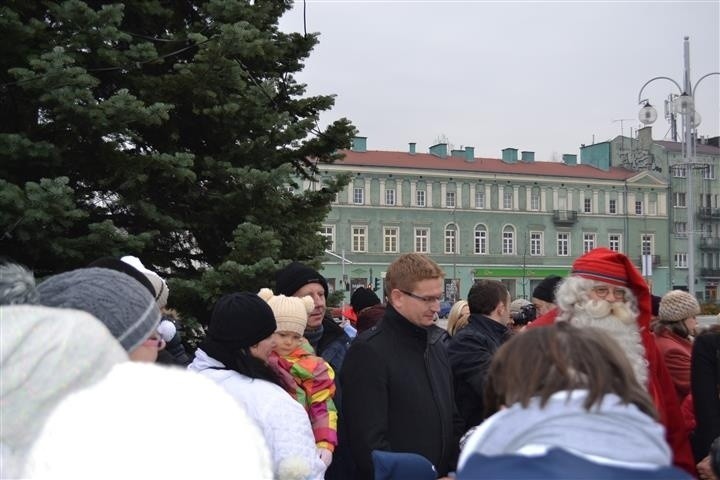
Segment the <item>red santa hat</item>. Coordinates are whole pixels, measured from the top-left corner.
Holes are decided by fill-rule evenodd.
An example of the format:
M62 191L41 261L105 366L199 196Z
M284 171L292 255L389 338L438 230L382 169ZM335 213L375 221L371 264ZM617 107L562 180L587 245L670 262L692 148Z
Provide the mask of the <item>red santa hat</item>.
M578 276L610 284L629 288L637 299L639 313L637 323L646 352L650 349L650 345L653 341L649 329L652 312L651 294L647 284L639 271L626 255L601 247L592 250L578 258L572 265L571 275Z

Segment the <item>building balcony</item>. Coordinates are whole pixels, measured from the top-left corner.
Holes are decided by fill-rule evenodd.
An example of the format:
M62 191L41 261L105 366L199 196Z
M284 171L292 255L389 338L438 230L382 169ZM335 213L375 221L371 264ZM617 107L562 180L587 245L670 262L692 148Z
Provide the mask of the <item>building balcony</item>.
M720 221L720 208L701 207L698 211L698 218L702 220L716 220Z
M701 268L700 271L700 276L703 277L720 278L720 268Z
M553 221L555 225L562 226L570 226L574 225L577 221L577 211L571 210L553 210Z
M720 250L720 238L708 237L703 237L699 239L698 245L701 250Z

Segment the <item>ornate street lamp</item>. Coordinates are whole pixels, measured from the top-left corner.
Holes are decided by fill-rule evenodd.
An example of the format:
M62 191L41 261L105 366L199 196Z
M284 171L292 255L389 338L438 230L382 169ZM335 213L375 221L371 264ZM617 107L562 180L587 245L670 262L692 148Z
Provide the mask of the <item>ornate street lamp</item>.
M702 80L711 75L720 75L720 72L714 72L703 75L693 87L690 80L689 37L684 37L684 88L677 82L671 78L662 76L652 78L643 85L638 94L638 104L643 106L639 112L639 121L648 126L657 120L657 112L647 99L642 99L642 93L645 87L652 82L659 79L667 80L673 83L681 94L673 103L673 110L682 116L684 134L682 143L683 163L687 169L687 226L688 250L687 254L688 264L688 289L695 296L695 254L694 199L693 170L697 165L695 161L695 130L701 120L700 115L695 110L695 104L694 97L697 87Z

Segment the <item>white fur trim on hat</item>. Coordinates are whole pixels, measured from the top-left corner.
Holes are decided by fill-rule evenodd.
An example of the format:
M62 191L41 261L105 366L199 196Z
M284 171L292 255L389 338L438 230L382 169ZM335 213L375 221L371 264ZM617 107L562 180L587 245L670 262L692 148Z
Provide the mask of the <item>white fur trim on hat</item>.
M287 297L283 295L274 295L270 289L264 288L257 294L267 302L273 311L277 325L276 331L293 332L303 336L307 323L307 317L314 307L314 303L311 296L306 296L301 298L295 297Z
M674 290L665 294L661 299L658 312L658 319L667 322L678 322L697 315L700 313L700 307L696 297L689 293L681 290Z

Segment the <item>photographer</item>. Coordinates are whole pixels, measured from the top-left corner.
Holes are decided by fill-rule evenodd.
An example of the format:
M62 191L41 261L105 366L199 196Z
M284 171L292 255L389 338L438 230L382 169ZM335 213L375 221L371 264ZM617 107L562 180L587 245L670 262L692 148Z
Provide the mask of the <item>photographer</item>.
M509 308L512 321L510 328L515 332L523 329L527 324L535 319L537 315L537 309L532 303L525 299L520 298L511 302Z

